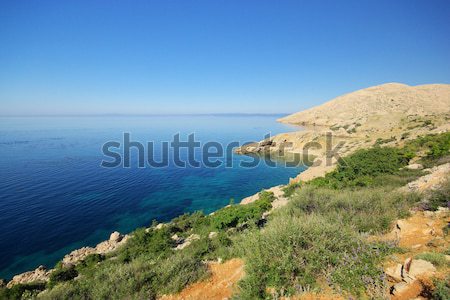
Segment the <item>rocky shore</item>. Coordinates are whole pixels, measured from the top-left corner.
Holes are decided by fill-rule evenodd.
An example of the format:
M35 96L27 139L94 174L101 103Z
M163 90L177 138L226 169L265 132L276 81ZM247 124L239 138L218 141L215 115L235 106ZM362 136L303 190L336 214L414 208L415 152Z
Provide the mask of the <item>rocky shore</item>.
M123 235L116 231L111 234L109 239L98 244L94 247L85 247L77 249L66 255L63 257L62 262L63 266L67 267L75 265L79 262L85 259L88 255L95 254L99 254L103 255L113 251L117 249L128 241L129 235ZM48 269L42 265L32 271L30 271L16 275L7 283L7 287L10 288L17 284L22 284L34 282L47 282L49 279L53 269Z

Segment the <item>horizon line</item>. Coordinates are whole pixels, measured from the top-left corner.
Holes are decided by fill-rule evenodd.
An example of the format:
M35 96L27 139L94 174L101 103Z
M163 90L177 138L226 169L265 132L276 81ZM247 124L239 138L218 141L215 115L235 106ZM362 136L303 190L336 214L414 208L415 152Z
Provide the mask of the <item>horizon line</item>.
M238 116L285 116L293 113L165 113L133 114L107 113L105 114L18 114L4 115L0 115L1 118L14 117L148 117L183 116Z

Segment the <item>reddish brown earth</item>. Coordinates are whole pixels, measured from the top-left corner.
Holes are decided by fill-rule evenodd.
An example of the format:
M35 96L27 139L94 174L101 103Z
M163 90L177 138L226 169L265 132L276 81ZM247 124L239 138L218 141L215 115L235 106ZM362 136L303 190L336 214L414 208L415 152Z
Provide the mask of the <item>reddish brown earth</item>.
M191 285L182 290L179 294L171 295L164 295L160 300L188 300L201 299L218 300L227 299L231 297L236 288L236 283L243 277L244 273L243 268L244 264L242 260L235 258L223 263L209 263L209 267L212 275L204 281L198 282Z
M393 240L397 240L399 245L405 252L391 256L385 263L385 268L393 265L404 262L408 258L413 258L417 255L424 252L443 252L449 247L450 243L449 236L445 236L442 229L450 222L450 215L447 209L436 212L424 212L418 211L413 213L411 217L397 222L396 227L392 232L376 239ZM436 271L432 276L423 276L409 285L407 289L398 295L390 297L394 300L400 300L413 299L417 297L420 299L428 299L423 297L427 290L433 290L432 277L437 278L444 278L449 272L449 268L444 266ZM393 281L390 285L394 285Z

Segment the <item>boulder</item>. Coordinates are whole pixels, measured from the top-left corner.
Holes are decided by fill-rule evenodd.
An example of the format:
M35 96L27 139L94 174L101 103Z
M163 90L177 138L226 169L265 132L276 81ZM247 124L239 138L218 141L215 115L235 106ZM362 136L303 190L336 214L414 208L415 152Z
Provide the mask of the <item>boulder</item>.
M165 225L164 223L158 223L160 224L156 225L155 229L159 230L163 228Z
M410 164L405 167L406 169L413 170L422 170L424 168L423 165L416 163L412 163L414 164Z
M188 246L194 241L200 239L200 236L197 234L193 234L188 237L180 244L173 250L181 250Z
M216 232L210 232L208 236L209 239L212 239L217 236L218 233Z
M387 276L397 282L401 282L403 280L402 275L402 270L403 266L401 264L397 264L397 265L386 269L385 272Z
M408 274L414 277L426 275L433 275L436 271L436 269L433 264L427 261L420 259L413 259L411 262Z
M109 240L109 241L114 242L120 242L123 237L124 236L119 233L120 232L114 231L116 232L111 233Z

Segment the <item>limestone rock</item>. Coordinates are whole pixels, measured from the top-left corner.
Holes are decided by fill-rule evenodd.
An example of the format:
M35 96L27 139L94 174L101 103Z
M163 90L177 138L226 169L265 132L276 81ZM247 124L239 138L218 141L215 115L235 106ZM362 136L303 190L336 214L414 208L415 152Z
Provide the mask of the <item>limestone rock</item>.
M109 241L114 242L120 242L120 241L123 237L119 232L115 231L116 232L111 233L109 240Z
M15 285L18 284L24 284L32 282L47 282L51 273L52 270L48 270L43 266L41 265L33 271L29 271L15 276L13 278L9 283L8 281L7 287L10 288Z
M158 223L160 224L156 225L155 229L159 230L163 228L165 226L167 226L163 223Z
M64 256L62 262L64 266L73 265L82 260L87 256L95 253L95 249L91 247L82 247L82 248L74 250L70 253Z
M401 264L397 264L397 265L386 269L385 272L387 276L397 282L401 282L403 280L402 275L402 270L403 266Z
M432 275L436 272L436 268L433 265L433 264L427 261L420 259L413 259L411 262L409 270L409 274L414 277L426 275Z
M122 235L118 232L114 232L110 235L110 239L97 244L95 248L91 247L85 247L75 250L68 254L63 258L62 262L64 266L75 265L82 260L84 260L88 255L95 254L105 254L115 250L120 246L126 243L129 237L128 235Z
M406 169L413 170L420 170L424 168L423 165L416 163L412 163L414 164L410 164L405 167Z
M248 204L254 202L259 199L259 193L257 193L253 195L245 198L241 200L240 204Z
M177 246L174 250L181 250L188 246L194 241L200 239L200 236L197 234L193 234L191 235L185 239L182 243Z

